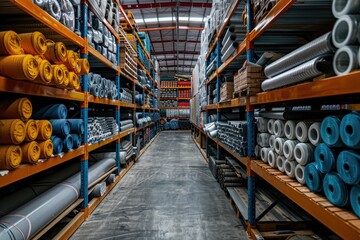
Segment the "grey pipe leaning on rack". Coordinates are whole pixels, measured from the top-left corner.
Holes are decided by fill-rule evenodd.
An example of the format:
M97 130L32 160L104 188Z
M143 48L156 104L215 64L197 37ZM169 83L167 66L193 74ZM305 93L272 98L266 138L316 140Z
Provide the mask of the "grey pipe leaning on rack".
M80 197L80 191L81 183L80 173L79 173L59 184L15 210L0 219L0 239L4 240L23 239L30 239L33 237L42 229ZM88 178L89 186L114 166L115 166L115 160L110 158L104 159L98 162L89 168Z

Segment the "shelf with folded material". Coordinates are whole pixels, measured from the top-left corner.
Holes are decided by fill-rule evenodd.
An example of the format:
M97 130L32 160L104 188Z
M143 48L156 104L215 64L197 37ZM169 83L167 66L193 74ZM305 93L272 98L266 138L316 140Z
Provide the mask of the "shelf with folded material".
M80 146L79 148L75 150L71 150L71 151L58 156L53 157L42 162L38 162L36 165L24 164L20 165L19 168L9 171L9 173L3 176L0 176L0 188L6 186L10 184L26 178L33 175L51 168L60 164L68 161L78 157L84 154L85 152L84 146Z
M137 33L138 32L135 32L135 36L137 39L141 47L148 59L154 69L155 69L155 66L150 56L150 54L145 48L145 47L142 42L140 38Z
M326 226L343 239L359 239L360 227L359 219L352 213L343 209L338 208L329 203L324 196L313 193L306 187L277 170L272 168L267 164L258 160L251 160L251 170L270 184L306 211L320 222Z
M145 126L144 126L137 128L136 127L136 132L140 131L155 124L156 123L152 122L151 123Z
M242 98L236 98L229 101L219 102L217 107L220 109L227 108L244 107L245 107L248 101L249 100L245 97L240 97Z
M190 100L192 98L186 98L178 97L178 100Z
M349 74L341 76L336 76L321 80L313 82L302 83L302 84L274 90L257 94L256 96L250 97L250 105L256 105L270 103L290 101L298 100L311 99L323 97L341 96L346 95L352 94L356 94L360 93L360 86L357 82L360 77L360 71L356 71Z
M211 104L206 106L206 111L211 110L216 110L218 108L218 104Z
M148 110L153 111L157 111L158 109L153 108L149 107L141 106L143 107L139 107L143 110Z
M176 97L160 97L160 100L178 100L178 98Z
M90 54L106 66L112 69L117 72L119 71L119 70L118 66L117 66L106 58L94 48L93 47L89 45L88 48Z
M160 89L191 89L191 86L186 86L184 87L160 87Z
M101 19L102 23L105 25L115 38L117 40L121 39L120 38L119 34L118 34L110 23L105 19ZM92 12L96 15L92 8L90 4L89 3L89 8L91 12Z
M135 104L126 102L120 101L120 107L129 108L136 108L136 105Z
M135 128L132 128L125 131L121 132L120 133L119 135L120 139L121 139L129 135L134 133L136 130Z
M82 102L85 100L84 93L71 90L57 88L53 86L48 86L26 81L19 80L15 80L7 78L0 76L0 92L4 92L29 95L35 96L48 97L52 98L69 100Z
M120 71L120 75L125 78L125 79L130 81L134 83L135 85L138 81L138 80L128 75L124 72L121 70Z
M102 141L90 144L88 144L88 152L94 151L95 150L106 145L115 141L119 139L120 137L120 133L116 135L114 135Z
M37 20L63 37L67 40L80 47L84 47L85 45L85 40L69 29L61 23L52 17L46 12L30 0L11 0L12 3L25 12L30 15ZM26 28L26 23L25 26Z
M180 106L176 107L159 107L160 110L169 109L190 109L190 106Z
M155 87L156 83L153 78L149 72L138 58L137 57L135 58L137 63L143 71L145 71L148 77L152 82L152 83Z
M119 100L115 100L104 98L105 99L97 97L89 94L88 98L88 102L90 103L94 103L98 104L107 105L118 106L119 104Z
M218 141L218 145L223 149L230 154L236 159L240 162L245 166L249 165L248 164L248 162L250 158L246 157L242 157L238 155L227 147L227 146L220 141Z

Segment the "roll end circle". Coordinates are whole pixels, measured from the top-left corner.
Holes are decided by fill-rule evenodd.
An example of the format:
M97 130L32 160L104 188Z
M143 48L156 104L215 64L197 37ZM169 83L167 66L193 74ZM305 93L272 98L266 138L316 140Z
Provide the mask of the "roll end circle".
M333 67L335 72L337 76L349 73L359 67L359 48L354 46L343 46L336 51L333 61Z

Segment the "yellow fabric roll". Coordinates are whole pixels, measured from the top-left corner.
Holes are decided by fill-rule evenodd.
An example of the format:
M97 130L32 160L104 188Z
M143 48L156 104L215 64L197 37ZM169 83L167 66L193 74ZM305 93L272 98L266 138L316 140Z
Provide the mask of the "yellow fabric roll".
M18 80L34 80L38 76L39 72L38 64L35 58L31 55L12 55L10 56L0 57L0 75Z
M13 31L2 31L4 32L0 32L0 55L16 55L23 54L24 51L23 50L21 46L22 45L21 40L21 39L17 33Z
M47 50L45 54L44 55L48 61L49 60L51 63L60 64L66 62L67 58L67 49L64 43L60 42L56 42L56 43L51 41L47 41Z
M79 75L80 75L81 69L81 63L78 59L76 62L76 65L74 69L73 69L76 74Z
M35 31L36 32L29 33L19 34L20 37L22 42L22 46L26 54L38 55L42 55L47 51L47 47L46 38L41 32Z
M39 74L38 76L35 80L36 82L41 83L46 85L50 85L53 79L53 73L52 66L49 61L45 60L42 60L39 64Z
M38 135L36 139L36 140L43 141L50 139L50 138L52 134L52 126L50 122L51 121L45 120L37 120L36 122L38 131Z
M36 139L38 135L38 130L37 125L35 121L30 119L25 124L26 134L26 138L25 136L24 142L30 142L36 140Z
M22 144L21 147L23 154L22 163L27 163L36 164L40 157L40 148L37 142L33 141L31 142Z
M17 145L0 145L0 169L2 169L11 170L16 168L19 167L20 164L22 159L22 149Z
M70 80L69 87L72 89L79 90L80 88L80 80L78 76L79 75L75 75L77 74L73 72L69 72L69 76Z
M80 75L84 75L89 73L90 69L90 65L87 59L82 58L82 59L79 60L79 62L81 66L81 68Z
M67 62L66 60L65 64L69 70L73 70L76 66L77 62L77 53L73 52L75 51L69 50L67 52Z
M46 59L43 55L35 55L34 57L38 64L39 65L43 60L47 60Z
M63 85L64 79L64 72L62 68L61 69L60 65L52 65L53 75L53 85L59 86L59 87Z
M53 153L53 144L51 140L45 140L47 141L38 142L40 149L40 158L43 159L47 159L51 157Z
M64 64L61 64L59 65L63 71L64 75L64 79L63 77L64 81L63 82L59 87L63 88L67 88L69 84L70 80L69 70L68 69Z
M31 101L27 98L18 98L20 99L12 100L1 100L0 103L0 119L16 119L20 118L21 120L25 121L31 117L33 109L32 106Z
M23 142L26 136L25 125L20 119L10 119L6 120L2 119L0 121L0 144L19 144Z

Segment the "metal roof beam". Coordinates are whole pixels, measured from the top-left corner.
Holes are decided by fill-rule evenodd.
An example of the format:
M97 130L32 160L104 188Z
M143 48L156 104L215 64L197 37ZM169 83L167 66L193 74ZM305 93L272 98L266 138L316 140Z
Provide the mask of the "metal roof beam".
M122 5L123 9L127 10L128 9L136 9L155 8L156 8L176 7L178 3L174 2L166 2L164 3L154 3L134 4L124 4ZM211 8L212 6L212 4L211 3L193 2L179 2L179 6L182 7L204 8Z
M146 28L140 28L139 31L140 32L158 31L167 30L175 30L176 28L176 26L160 26L162 27ZM179 26L179 30L191 30L202 31L203 29L202 27L188 26Z
M169 58L165 59L158 59L159 62L175 61L178 59L176 58ZM193 58L179 58L179 61L194 61L198 59L194 58L196 59Z
M201 43L201 41L195 40L179 40L180 43L193 43L198 44L196 43ZM161 43L171 43L177 40L164 40L162 41L155 41L151 42L154 44Z
M175 54L178 52L176 51L164 51L162 52L151 52L152 55L164 55ZM199 55L201 53L198 51L179 51L179 54Z

